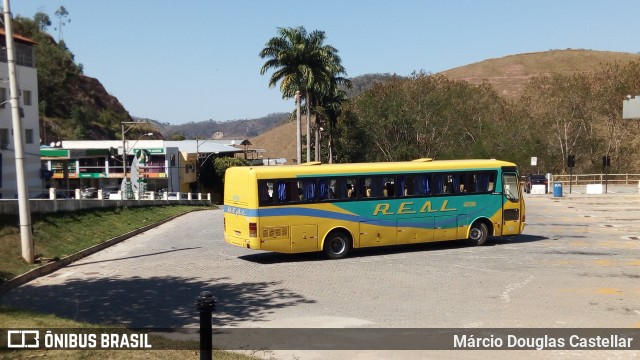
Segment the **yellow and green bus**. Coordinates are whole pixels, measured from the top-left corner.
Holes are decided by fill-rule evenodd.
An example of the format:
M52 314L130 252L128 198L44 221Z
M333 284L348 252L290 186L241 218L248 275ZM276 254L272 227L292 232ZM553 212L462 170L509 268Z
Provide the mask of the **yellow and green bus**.
M249 249L284 253L323 252L331 259L345 258L353 248L359 248L465 239L470 245L483 245L490 236L496 237L521 234L525 224L525 208L516 164L498 160L443 160L419 159L413 161L397 162L345 164L327 164L311 163L287 166L261 166L231 167L226 171L224 197L224 233L226 242Z

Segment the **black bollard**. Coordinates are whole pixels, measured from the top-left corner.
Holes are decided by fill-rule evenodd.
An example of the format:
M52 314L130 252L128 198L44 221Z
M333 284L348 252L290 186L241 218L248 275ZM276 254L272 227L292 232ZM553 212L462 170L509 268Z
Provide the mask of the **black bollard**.
M202 291L196 299L196 307L200 314L200 360L212 360L212 311L215 310L215 302L212 293L208 291Z

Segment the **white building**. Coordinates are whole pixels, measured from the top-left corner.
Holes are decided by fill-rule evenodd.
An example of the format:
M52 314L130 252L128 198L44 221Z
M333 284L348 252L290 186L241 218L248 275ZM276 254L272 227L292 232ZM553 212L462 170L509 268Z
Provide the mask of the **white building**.
M38 99L38 88L34 41L14 34L16 67L19 92L19 102L23 135L25 175L29 194L41 192L40 163L40 146ZM15 158L15 150L10 101L10 93L6 46L6 36L4 29L0 29L0 81L0 198L9 199L17 198L17 188Z

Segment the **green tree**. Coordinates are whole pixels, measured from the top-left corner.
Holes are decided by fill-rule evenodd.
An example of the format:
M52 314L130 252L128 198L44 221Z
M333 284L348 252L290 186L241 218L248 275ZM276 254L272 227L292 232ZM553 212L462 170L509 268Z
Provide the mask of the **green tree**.
M49 17L46 13L41 12L37 12L34 16L33 18L36 24L39 31L43 32L52 24Z
M37 43L35 47L39 98L40 114L44 116L66 118L70 117L74 101L73 92L74 81L82 72L82 66L75 64L73 55L62 41L57 43L42 29L47 23L45 14L37 13L33 20L19 16L14 19L16 33L32 39Z
M218 192L223 193L224 189L224 179L226 170L230 167L235 166L249 166L252 164L245 159L232 157L218 157L213 159L213 167L215 172L214 189Z
M637 120L628 120L622 119L622 110L621 101L628 95L640 95L640 60L625 65L615 64L596 72L594 76L594 86L592 102L594 108L598 110L594 127L601 135L602 140L599 147L589 156L592 170L602 170L601 163L602 156L607 155L611 156L612 171L627 173L640 171L640 127Z
M185 135L181 132L177 132L172 134L171 133L170 139L173 141L179 141L184 140L186 139Z
M324 122L327 128L325 128L327 148L327 157L329 163L333 163L334 159L333 151L334 151L333 139L335 135L338 120L342 111L342 107L348 100L346 91L334 85L331 90L321 96L315 110L316 116L319 120L317 123L317 128L321 130L321 124Z
M579 74L567 75L561 75L535 77L529 83L522 101L527 105L531 123L534 133L542 135L539 142L538 156L546 160L543 170L557 173L566 171L566 159L569 154L575 155L579 163L597 148L601 141L600 136L594 127L596 120L597 109L594 107L593 76L589 74Z
M55 11L55 15L58 19L58 25L56 29L58 32L58 41L60 42L62 38L62 28L72 20L68 19L69 14L65 7L61 5L59 9Z
M499 129L494 124L503 123L505 103L487 83L477 86L460 81L452 81L443 76L419 73L410 78L397 78L375 85L348 103L338 123L339 137L335 146L340 149L341 157L338 161L396 161L409 160L423 157L443 159L455 158L500 157L498 144L487 141L498 131L502 135L511 128Z

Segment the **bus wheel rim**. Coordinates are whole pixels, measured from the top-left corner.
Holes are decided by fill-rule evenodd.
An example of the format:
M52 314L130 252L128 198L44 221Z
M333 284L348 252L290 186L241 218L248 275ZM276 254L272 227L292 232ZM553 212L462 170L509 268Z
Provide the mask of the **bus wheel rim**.
M482 238L482 231L480 228L476 227L475 227L471 229L470 238L474 240L478 240L478 239Z
M331 252L335 254L339 254L343 252L346 246L346 243L341 239L333 239L330 244L330 248Z

